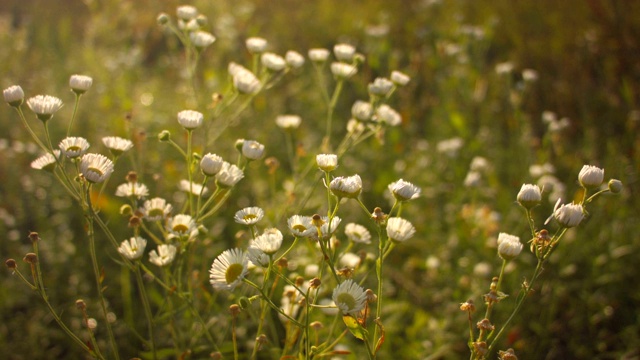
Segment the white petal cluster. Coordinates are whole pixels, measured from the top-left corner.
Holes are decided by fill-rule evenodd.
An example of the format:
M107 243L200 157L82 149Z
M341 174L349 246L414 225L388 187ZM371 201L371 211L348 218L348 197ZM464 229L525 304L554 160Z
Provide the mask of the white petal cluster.
M220 186L227 187L232 187L236 185L244 176L243 171L235 165L224 162L219 172L215 176L217 182Z
M386 124L390 126L399 126L402 122L402 118L400 114L392 108L386 104L381 104L376 110L376 115L375 119L377 122L381 122Z
M248 225L252 225L260 221L264 216L264 210L259 207L249 207L242 209L235 213L234 218L235 222L241 224Z
M192 130L197 128L201 126L203 122L204 116L203 114L197 111L191 110L183 110L178 113L177 117L179 122L184 128L188 130Z
M179 189L184 192L194 194L192 195L201 196L207 195L209 191L208 188L200 184L194 183L184 179L179 181Z
M118 249L118 252L122 254L126 258L130 260L136 260L142 257L144 253L145 248L147 244L147 240L141 237L132 237L128 240L124 240Z
M362 180L358 174L352 176L346 177L337 177L333 179L330 183L329 187L332 193L336 196L340 198L344 197L349 198L356 198L361 193L362 187Z
M76 158L82 155L86 152L90 145L88 141L81 137L68 137L59 142L59 147L63 154L69 158Z
M273 53L268 52L261 55L261 62L264 67L273 72L277 72L282 70L287 66L286 62L284 58L278 55Z
M240 249L234 248L225 251L215 259L209 272L210 274L210 282L215 290L233 290L242 280L246 275L248 271L248 259L246 253Z
M541 203L541 189L537 185L531 184L523 184L517 196L517 200L519 204L527 209L529 209Z
M364 309L367 297L364 289L351 279L347 279L335 288L333 292L332 299L341 312L345 315L357 316L360 311Z
M168 231L173 234L179 237L189 236L196 227L195 222L191 216L187 214L177 214L169 220L167 227Z
M331 64L331 71L334 76L339 79L347 79L351 77L357 73L357 68L353 65L348 64L340 62L335 62Z
M161 267L167 266L172 263L176 256L177 248L173 245L167 245L163 244L158 246L157 250L152 250L149 254L149 261L155 265Z
M389 190L395 198L399 201L406 201L418 198L421 192L421 189L413 184L402 179L399 180L388 185Z
M300 116L296 115L279 115L276 119L276 125L281 128L286 129L294 129L298 128L302 121Z
M102 140L103 144L107 147L114 156L119 156L124 152L129 150L133 148L133 144L130 140L114 136L109 137L103 137Z
M399 86L404 86L408 84L411 79L409 76L399 71L392 71L391 76L390 74L391 81L395 84Z
M145 218L149 221L160 221L170 216L173 209L172 205L168 203L165 199L157 197L152 199L144 201L143 213Z
M317 165L321 170L326 172L330 172L336 169L338 165L337 166L338 159L337 155L333 154L320 154L316 156L316 161Z
M581 185L586 188L596 188L600 186L603 182L604 178L604 169L599 168L595 166L588 165L584 165L580 172L578 177Z
M45 121L50 119L53 115L56 112L63 106L63 102L58 98L53 96L47 95L36 95L36 96L29 98L26 102L28 106L37 116L41 120Z
M262 53L266 50L268 43L266 39L258 37L251 37L247 39L246 38L245 43L246 47L249 52L253 54L258 54Z
M563 226L568 228L577 226L581 222L584 217L582 206L578 204L565 204L560 206L556 206L553 214L558 223Z
M103 155L92 153L84 154L80 161L80 171L84 178L93 183L101 183L107 179L114 171L114 165L112 161Z
M361 225L354 223L350 223L345 226L345 234L350 241L356 243L371 244L371 235L368 229Z
M296 237L307 237L317 233L317 229L313 224L312 218L309 216L294 215L288 219L288 227L292 234Z
M295 51L291 50L286 52L285 56L285 60L288 66L295 69L295 68L299 68L303 66L305 62L305 58L299 53Z
M39 157L30 163L31 168L38 170L43 170L52 172L55 168L56 164L56 157L60 157L60 150L54 150L55 157L51 153L47 153Z
M523 245L520 241L520 237L504 233L499 233L498 240L497 239L498 247L498 253L501 258L505 260L511 260L518 256L522 250Z
M366 101L358 100L353 104L351 109L351 113L354 118L360 121L368 121L372 119L373 113L373 109L372 104Z
M315 49L310 49L308 52L308 56L312 62L326 62L330 54L329 50L322 48L313 48Z
M192 32L189 34L191 42L197 49L203 49L213 44L216 40L215 36L208 32L200 30Z
M262 234L253 239L250 244L250 247L254 247L259 249L263 252L268 255L272 255L276 253L280 248L283 240L283 235L278 229L274 228L270 228L265 230Z
M71 75L69 82L70 89L77 94L83 94L91 88L93 81L91 77L83 75Z
M394 83L390 80L386 78L382 77L377 77L373 83L368 84L368 92L372 95L383 97L387 95L394 87Z
M399 242L403 242L409 239L415 234L416 230L414 226L408 221L402 218L398 217L392 217L387 220L386 232L389 238L394 241Z
M264 154L265 146L257 141L251 140L244 140L242 146L242 155L250 160L257 160L261 158Z
M180 20L187 21L194 19L198 16L198 11L196 7L188 5L177 6L176 12L177 16Z
M119 197L134 197L140 199L149 195L149 191L146 185L138 182L130 182L121 184L117 187L115 195Z
M19 106L23 103L25 94L22 88L18 85L13 85L3 90L3 96L5 101L11 106L15 107Z
M202 157L200 163L200 167L203 174L210 177L215 175L223 168L224 161L221 157L215 154L209 153Z
M334 46L334 54L337 59L341 61L350 62L352 61L356 51L354 46L347 44L338 44Z

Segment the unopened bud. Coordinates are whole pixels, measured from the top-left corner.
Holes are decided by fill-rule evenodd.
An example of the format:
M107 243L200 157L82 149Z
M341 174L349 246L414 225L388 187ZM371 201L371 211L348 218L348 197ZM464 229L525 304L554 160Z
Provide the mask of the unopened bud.
M160 25L164 25L168 23L169 21L169 16L165 13L160 13L157 18L157 23Z
M121 206L119 211L121 215L125 216L129 216L133 215L133 212L132 207L128 204L126 204Z
M30 264L35 264L38 262L38 258L36 254L34 253L27 253L23 259L26 262Z
M244 145L245 140L243 139L237 139L234 145L234 146L238 152L242 153L242 149Z
M623 188L623 185L621 181L616 179L611 179L608 183L608 187L611 192L616 194L621 192Z
M296 276L295 283L297 287L301 287L304 283L304 278L302 276L298 276L297 278Z
M318 278L312 278L314 279L310 280L309 285L311 288L318 288L321 284L321 280Z
M30 232L29 234L29 238L32 243L36 243L36 242L40 241L40 238L38 233L36 232Z
M229 313L234 317L236 317L239 313L240 315L241 310L240 306L236 304L233 304L229 306Z
M10 269L16 269L17 267L16 261L13 259L7 259L5 262L6 266Z
M138 177L136 172L134 171L129 171L125 178L127 182L131 183L135 183L138 181Z
M167 130L162 130L158 135L158 140L164 142L169 141L171 137L171 133Z
M130 217L128 226L134 228L140 226L142 223L142 221L140 217L134 215Z

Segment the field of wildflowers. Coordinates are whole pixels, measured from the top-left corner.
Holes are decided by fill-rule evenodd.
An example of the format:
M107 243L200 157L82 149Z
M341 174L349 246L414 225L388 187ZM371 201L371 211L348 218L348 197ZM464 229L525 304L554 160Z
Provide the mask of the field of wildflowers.
M640 245L637 188L640 153L640 67L634 56L640 51L638 5L633 2L481 1L293 1L84 1L7 0L0 3L0 80L4 104L0 109L0 254L6 266L0 280L0 354L9 359L91 358L104 359L390 359L640 359L640 324L637 256Z

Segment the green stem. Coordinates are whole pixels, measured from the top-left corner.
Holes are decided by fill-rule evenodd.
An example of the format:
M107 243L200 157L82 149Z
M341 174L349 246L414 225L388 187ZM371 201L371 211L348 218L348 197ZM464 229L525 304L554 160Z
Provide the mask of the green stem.
M28 123L21 108L20 107L16 107L16 111L17 111L21 120L33 139L43 151L49 153L49 149L46 147L35 133Z
M155 342L153 331L153 318L146 290L145 284L144 284L139 266L135 266L135 270L136 280L139 288L141 301L142 301L144 311L147 322L150 342L151 350L153 354L153 358L157 359L156 347Z
M69 122L67 131L66 136L69 137L70 135L71 129L77 114L77 111L79 106L79 102L81 95L82 94L76 93L74 92L76 96L75 97L75 103L74 108L70 122Z

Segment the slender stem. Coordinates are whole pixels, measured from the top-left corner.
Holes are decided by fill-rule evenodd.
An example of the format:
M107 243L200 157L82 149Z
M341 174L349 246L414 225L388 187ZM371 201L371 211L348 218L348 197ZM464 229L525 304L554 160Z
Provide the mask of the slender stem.
M193 153L192 152L192 130L187 130L188 137L187 142L187 155L185 159L187 163L186 165L187 167L188 178L189 184L188 199L190 214L194 214L193 199L193 189L192 172L191 170Z
M48 153L49 151L47 147L46 147L35 133L28 123L21 108L20 107L16 107L16 111L17 111L21 120L33 139L43 151Z
M76 117L78 108L79 106L79 102L81 95L82 94L74 92L75 96L75 103L74 108L71 119L69 122L67 131L66 136L69 137L70 135L72 126Z
M86 199L87 210L89 242L90 254L94 272L98 292L110 342L110 345L115 359L119 359L119 355L117 346L113 332L109 320L108 311L102 288L102 281L96 253L95 236L93 227L94 211L91 201L90 192L91 187L90 185L86 187Z
M147 323L149 335L151 350L153 354L153 358L157 359L155 340L153 332L154 325L153 322L153 318L147 294L145 285L142 278L140 267L136 265L135 270L136 280L139 288L140 296L143 306Z

